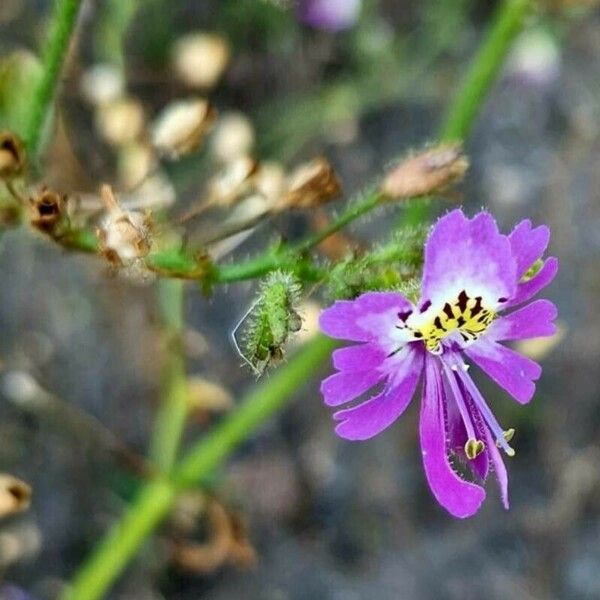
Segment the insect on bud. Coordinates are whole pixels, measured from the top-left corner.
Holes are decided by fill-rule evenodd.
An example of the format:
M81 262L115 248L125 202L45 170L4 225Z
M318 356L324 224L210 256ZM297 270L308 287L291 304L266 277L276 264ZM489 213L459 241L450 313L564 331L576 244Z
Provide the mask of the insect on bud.
M178 76L184 83L193 88L210 89L216 85L228 65L230 57L230 48L226 40L218 35L207 33L193 33L180 38L175 44L173 54L173 66Z
M329 161L323 157L319 157L296 168L288 178L286 191L280 199L278 206L279 210L290 208L314 208L336 198L341 192L341 185Z
M190 154L199 148L206 134L216 119L216 111L206 99L193 99L175 102L169 105L162 111L153 124L151 136L153 145L162 155L172 159L176 159L183 155Z
M99 192L107 210L107 214L98 232L101 245L101 252L109 262L115 266L128 266L147 255L150 250L150 231L151 221L149 215L135 211L124 211L116 199L110 186L104 184Z
M8 131L0 132L0 179L9 180L22 175L26 166L26 156L23 144L19 137Z
M68 230L69 224L69 219L67 211L67 197L47 188L43 188L38 194L30 199L30 222L33 227L42 232L54 238L58 238Z
M284 347L292 334L300 330L303 321L297 311L300 300L301 286L295 277L291 274L279 271L270 274L265 281L261 283L257 300L236 327L232 336L237 349L241 356L257 375L262 375L267 367L282 360L284 356ZM236 338L236 331L244 325L243 342L243 351L239 348Z
M405 199L425 196L443 191L462 179L469 165L468 161L462 151L461 144L443 144L408 157L393 169L387 176L382 184L381 191L388 199Z

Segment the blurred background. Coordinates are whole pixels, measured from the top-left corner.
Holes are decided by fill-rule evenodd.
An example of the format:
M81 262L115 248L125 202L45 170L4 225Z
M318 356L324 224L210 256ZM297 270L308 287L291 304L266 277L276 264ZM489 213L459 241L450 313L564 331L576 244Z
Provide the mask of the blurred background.
M426 487L416 439L417 405L383 435L362 444L336 439L315 378L287 409L244 445L213 482L217 502L190 493L109 594L110 599L304 600L481 599L600 598L600 309L600 13L593 3L563 2L545 3L515 45L465 147L472 166L455 199L470 211L489 207L506 230L527 216L552 227L551 253L562 261L559 276L545 295L559 306L560 338L529 343L523 350L541 361L545 370L532 405L518 408L504 393L480 379L500 421L516 429L517 456L509 462L511 511L503 511L492 480L481 513L466 522L453 520L437 505ZM48 153L45 181L56 186L93 194L104 180L126 189L145 155L135 144L144 123L172 100L206 92L220 113L231 119L231 136L213 134L202 152L166 166L159 186L151 191L182 207L192 203L215 163L233 147L288 167L322 153L333 161L348 199L380 176L393 159L432 140L459 81L484 34L497 3L478 0L338 0L294 3L283 0L96 1L86 1L59 101L58 132ZM137 457L145 452L157 403L160 367L164 352L153 286L110 277L97 259L67 253L22 230L7 233L0 242L0 471L13 473L33 486L32 505L27 512L0 522L0 599L53 598L107 527L119 516L138 486ZM230 332L255 297L255 282L216 288L210 298L191 285L185 298L187 370L201 389L210 382L222 387L219 406L197 405L185 436L195 440L255 382L230 343ZM40 46L50 4L47 0L2 0L0 7L0 54L18 62L9 75L24 77L36 66L25 52ZM260 228L233 253L242 257L280 236L293 236L319 224L301 213ZM402 208L394 207L350 229L363 242L379 239ZM239 548L228 556L218 549L219 522L235 523ZM196 43L223 68L215 74L185 54ZM303 309L309 336L321 300L318 292Z

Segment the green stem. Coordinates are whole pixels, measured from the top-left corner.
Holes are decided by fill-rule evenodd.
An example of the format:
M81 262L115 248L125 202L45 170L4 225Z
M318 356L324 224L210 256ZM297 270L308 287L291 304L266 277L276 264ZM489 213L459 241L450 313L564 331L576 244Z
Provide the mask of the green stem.
M149 453L151 461L165 473L169 472L175 462L188 415L188 393L185 360L182 345L182 337L184 322L183 310L184 302L184 282L177 280L162 279L158 283L158 303L164 324L166 342L168 346L166 350L167 355L162 374L162 402L157 415Z
M36 156L40 153L42 136L50 113L64 62L73 34L82 0L56 0L51 18L47 43L43 57L42 65L43 69L41 80L34 91L24 133L27 146L30 156Z
M146 484L123 518L104 539L77 574L72 583L62 596L62 600L96 600L102 597L147 537L169 513L178 492L194 485L207 476L242 442L274 413L281 409L307 380L306 373L312 372L322 365L335 345L331 340L320 336L300 349L293 359L250 392L237 410L219 424L202 440L193 447L171 477Z

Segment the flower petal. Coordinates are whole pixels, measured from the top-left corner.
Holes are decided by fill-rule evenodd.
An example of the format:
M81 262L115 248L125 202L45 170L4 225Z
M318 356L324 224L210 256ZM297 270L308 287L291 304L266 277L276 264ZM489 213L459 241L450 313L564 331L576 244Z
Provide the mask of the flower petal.
M343 371L363 371L373 369L377 369L383 362L387 356L386 352L377 346L370 344L362 344L345 347L335 350L332 355L334 367L338 370Z
M518 224L509 236L512 251L517 267L516 275L519 280L535 262L537 259L541 258L548 245L550 237L550 229L546 226L540 226L533 228L530 220L526 219Z
M333 418L342 421L336 428L336 433L341 437L351 440L363 440L368 439L378 434L394 422L404 411L412 398L423 367L423 351L414 347L407 346L400 352L402 360L398 364L398 370L390 376L383 392L354 407L336 412Z
M485 491L479 485L462 480L449 463L446 439L445 414L444 406L445 398L439 368L435 358L427 355L426 362L425 384L420 419L420 435L424 468L430 488L437 500L449 513L458 518L466 518L476 513L485 498Z
M496 318L485 334L495 341L518 340L534 337L550 336L556 333L556 327L553 321L557 315L556 306L548 300L539 299L515 311L508 315Z
M542 289L551 283L558 271L558 259L554 257L550 257L545 262L543 266L533 278L523 283L519 283L515 294L503 308L508 308L519 305L532 298Z
M457 209L442 217L435 225L426 243L422 292L422 302L431 301L433 311L439 312L444 303L458 297L459 293L464 289L470 297L482 296L484 305L494 310L499 304L499 299L507 299L513 296L516 286L516 266L508 237L499 233L496 222L489 213L481 212L470 221L461 210Z
M324 399L325 404L329 406L337 406L355 399L376 385L385 376L377 370L367 370L365 371L342 371L330 376L322 381L320 389Z
M507 510L509 509L508 486L508 477L506 468L500 452L495 443L489 431L486 428L486 451L489 455L496 478L500 488L500 494L503 506Z
M476 343L465 349L465 353L488 375L519 402L524 404L530 401L535 391L535 385L533 381L537 380L541 374L541 367L534 361L500 344L481 337Z
M399 330L395 327L399 322L398 313L413 311L413 306L402 294L394 292L368 292L351 301L338 301L322 312L319 321L321 330L327 335L334 338L363 342L381 342L388 348L398 343Z

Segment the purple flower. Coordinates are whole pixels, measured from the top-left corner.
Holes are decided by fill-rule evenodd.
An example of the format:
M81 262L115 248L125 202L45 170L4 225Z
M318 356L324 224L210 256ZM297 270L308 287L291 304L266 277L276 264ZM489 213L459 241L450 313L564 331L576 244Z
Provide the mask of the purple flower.
M361 0L301 0L297 10L299 18L305 23L315 28L333 31L340 31L352 27L357 20L361 9Z
M328 336L360 343L334 351L333 363L338 372L322 381L321 391L328 406L339 406L351 402L377 386L377 393L370 398L335 413L337 435L350 440L366 440L378 434L397 420L410 403L422 374L424 379L420 419L420 436L424 468L429 485L438 502L456 517L465 518L476 513L485 497L485 490L475 482L485 482L491 465L498 481L504 506L508 509L508 480L500 449L510 456L515 453L508 443L514 431L502 428L471 378L468 363L474 363L521 404L531 401L541 369L537 363L505 346L500 342L552 335L555 331L556 307L546 299L524 304L550 283L557 273L558 261L553 257L540 261L549 241L550 232L547 226L533 228L530 220L524 220L507 236L500 233L493 217L484 211L469 220L461 210L454 210L437 221L426 243L421 299L415 306L399 292L368 292L352 301L338 301L321 314L320 327ZM473 481L468 481L453 469L453 456L468 465Z

